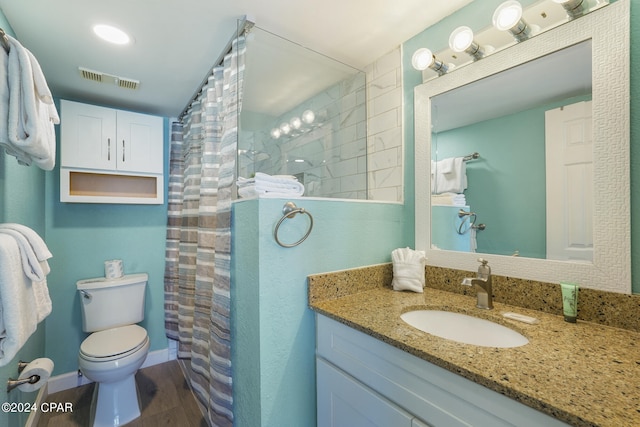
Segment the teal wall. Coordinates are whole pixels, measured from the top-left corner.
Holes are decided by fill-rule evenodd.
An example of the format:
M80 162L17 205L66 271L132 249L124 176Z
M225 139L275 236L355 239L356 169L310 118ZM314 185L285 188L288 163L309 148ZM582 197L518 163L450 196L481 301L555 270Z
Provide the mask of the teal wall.
M55 375L78 370L77 357L80 344L87 334L82 331L80 302L76 288L76 280L104 276L104 260L123 259L125 274L145 272L149 274L145 305L145 319L141 324L147 331L151 341L150 351L168 348L164 330L164 263L167 205L139 205L64 203L59 202L59 166L46 176L46 241L54 257L51 261L51 271L48 281L54 312L47 318L46 355L55 362ZM169 124L165 118L164 146L168 148ZM165 173L168 165L168 154L165 148ZM59 127L57 129L59 142ZM165 175L165 189L167 180Z
M313 313L308 307L306 276L311 274L385 262L389 262L392 249L406 246L413 236L407 233L408 226L403 220L405 206L398 204L332 200L301 199L294 201L313 215L315 222L309 238L295 248L283 248L277 245L272 234L275 225L281 217L285 199L262 199L235 202L233 212L234 228L232 278L232 314L234 398L235 425L239 427L270 426L315 426L315 322ZM294 242L303 235L308 225L308 217L299 215L284 222L279 235L283 242Z
M465 191L466 200L472 211L478 213L478 223L485 223L488 229L477 233L477 252L505 255L512 255L517 251L523 257L546 258L546 182L545 159L545 111L589 99L589 96L571 98L523 111L439 133L434 138L439 159L464 155L480 150L480 159L468 162L466 166L469 187Z
M44 192L45 172L35 167L27 167L19 165L15 158L5 154L4 150L0 150L0 223L9 222L17 222L28 226L37 232L41 237L45 237L45 215ZM30 361L45 355L45 342L46 324L41 322L35 332L23 347L8 364L0 368L0 402L34 402L38 393L24 393L16 389L7 395L5 384L8 379L18 377L17 363L21 360ZM14 426L23 425L29 414L21 414L0 412L0 426ZM6 20L4 14L0 10L0 26L8 34L15 37L13 30Z
M405 160L406 160L405 182L413 182L414 171L413 156L415 143L414 134L414 88L421 83L421 73L411 67L411 56L419 47L428 47L436 52L447 47L449 35L454 28L461 25L470 26L474 31L478 31L490 25L493 12L502 0L474 1L464 8L425 30L404 43L402 49L403 76L405 112L404 117ZM631 232L632 287L634 293L640 293L640 228L630 226L640 221L640 57L640 1L631 0L631 56L631 101L630 105L631 117L630 163L631 167L631 216L629 221ZM533 0L524 0L520 2L525 6L534 2Z

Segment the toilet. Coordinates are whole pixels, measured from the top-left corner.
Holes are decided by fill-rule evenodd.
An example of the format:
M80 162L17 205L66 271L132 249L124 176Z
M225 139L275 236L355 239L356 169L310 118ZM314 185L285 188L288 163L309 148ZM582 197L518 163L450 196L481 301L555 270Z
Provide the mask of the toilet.
M149 348L149 340L146 330L137 324L144 319L144 305L145 289L148 278L146 273L121 276L115 279L100 278L81 280L76 283L81 302L83 326L83 331L92 333L81 343L79 354L79 368L83 375L96 383L91 404L91 418L93 427L113 427L123 425L140 416L140 404L135 378L135 374L146 358Z

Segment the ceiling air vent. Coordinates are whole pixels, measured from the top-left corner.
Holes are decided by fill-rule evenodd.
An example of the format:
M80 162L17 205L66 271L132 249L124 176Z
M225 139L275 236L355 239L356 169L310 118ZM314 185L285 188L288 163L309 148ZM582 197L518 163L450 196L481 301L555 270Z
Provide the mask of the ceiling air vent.
M137 89L140 83L139 81L130 79L120 78L116 78L117 85L120 87L134 90Z
M98 83L111 84L123 88L135 90L140 86L140 81L135 80L121 77L101 72L88 69L83 67L79 67L80 74L84 78Z
M79 67L79 71L80 71L82 77L86 79L101 83L102 81L103 83L103 74L99 72L93 71L85 68Z

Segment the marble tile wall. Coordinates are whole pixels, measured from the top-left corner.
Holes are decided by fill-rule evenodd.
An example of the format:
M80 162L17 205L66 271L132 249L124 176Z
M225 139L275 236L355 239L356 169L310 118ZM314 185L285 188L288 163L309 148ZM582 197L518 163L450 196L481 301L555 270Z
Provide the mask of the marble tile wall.
M305 183L305 196L371 200L399 202L403 201L402 81L401 64L401 49L399 47L380 58L366 68L365 72L357 74L325 90L276 118L266 116L260 120L263 124L255 129L241 129L240 143L243 153L239 159L239 175L248 177L257 171L273 174L294 174ZM295 136L287 135L274 140L269 132L295 116L299 117L308 108L316 113L316 121L310 129Z
M241 162L240 174L250 175L257 171L274 175L281 174L295 175L305 184L305 196L353 199L366 199L367 179L366 112L365 73L359 72L330 87L276 118L271 118L265 122L263 128L257 131L241 133L241 146L250 145L256 154L250 162ZM301 117L304 110L312 110L315 114L315 122L310 126L303 126L304 131L283 135L276 139L270 135L270 130L290 121L292 117Z
M368 198L372 200L391 201L403 201L403 181L402 94L401 51L399 47L380 58L367 68L367 111L368 127L367 131L368 189Z

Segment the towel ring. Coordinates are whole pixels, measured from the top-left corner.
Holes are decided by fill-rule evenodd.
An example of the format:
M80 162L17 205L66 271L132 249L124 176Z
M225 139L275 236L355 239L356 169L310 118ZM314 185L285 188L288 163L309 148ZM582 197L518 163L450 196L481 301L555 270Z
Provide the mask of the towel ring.
M458 217L463 218L457 231L458 234L461 235L465 234L468 231L473 228L479 228L480 226L476 227L477 216L475 212L468 212L461 209L458 212ZM470 220L470 224L463 232L463 227L467 220ZM480 228L483 229L485 228Z
M299 208L292 202L286 202L282 210L283 216L276 225L274 232L274 237L276 241L279 245L283 247L288 248L294 247L302 243L310 234L312 230L313 226L313 217L308 211L303 208ZM279 227L285 219L292 218L299 213L308 215L310 222L309 228L306 233L301 239L294 243L285 243L281 242L278 236Z

